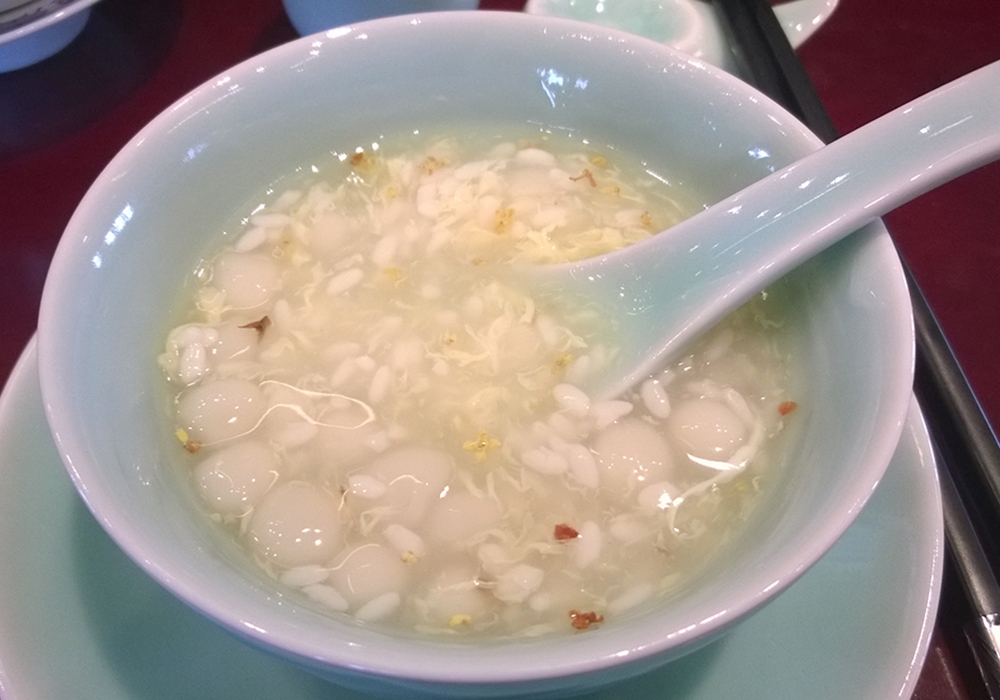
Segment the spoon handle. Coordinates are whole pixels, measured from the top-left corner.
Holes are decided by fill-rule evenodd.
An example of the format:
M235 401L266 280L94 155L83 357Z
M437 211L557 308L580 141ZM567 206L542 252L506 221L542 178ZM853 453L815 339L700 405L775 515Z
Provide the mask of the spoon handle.
M1000 592L989 558L997 543L988 534L1000 531L1000 445L914 277L904 264L913 307L916 341L915 392L934 444L944 506L946 528L952 562L964 586L970 610L962 614L962 626L988 696L994 700L1000 699L1000 614ZM729 21L729 27L747 65L747 71L761 90L801 117L804 123L825 141L834 141L839 135L766 0L715 0L715 6Z
M572 277L588 281L589 288L616 300L614 313L644 317L643 326L670 330L668 337L657 339L659 351L650 346L645 360L620 383L622 389L660 364L664 358L795 267L861 227L920 194L1000 156L1000 65L999 61L964 76L860 128L660 234L619 252L574 264Z

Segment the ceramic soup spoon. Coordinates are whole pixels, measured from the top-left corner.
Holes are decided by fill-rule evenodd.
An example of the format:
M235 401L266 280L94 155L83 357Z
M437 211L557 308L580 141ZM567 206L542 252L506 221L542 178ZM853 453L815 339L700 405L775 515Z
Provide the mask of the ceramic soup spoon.
M1000 65L997 61L885 115L661 233L622 250L577 262L537 268L533 282L565 299L583 298L597 302L616 324L615 333L621 345L613 359L591 374L585 389L596 396L614 396L640 381L694 338L789 271L871 221L927 191L1000 156Z

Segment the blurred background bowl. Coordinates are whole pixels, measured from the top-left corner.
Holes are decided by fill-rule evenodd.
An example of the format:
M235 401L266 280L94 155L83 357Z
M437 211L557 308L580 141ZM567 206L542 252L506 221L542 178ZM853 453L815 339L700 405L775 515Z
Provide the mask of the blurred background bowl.
M478 5L478 0L282 0L285 10L293 26L299 34L304 36L334 28L363 21L397 15L458 10L474 10Z
M81 33L89 18L91 7L97 0L10 0L6 3L0 3L0 73L16 70L41 61L62 50Z

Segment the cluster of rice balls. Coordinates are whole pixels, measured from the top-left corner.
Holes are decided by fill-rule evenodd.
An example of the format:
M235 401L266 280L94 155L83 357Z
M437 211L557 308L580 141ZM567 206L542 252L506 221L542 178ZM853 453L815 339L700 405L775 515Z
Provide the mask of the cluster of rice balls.
M168 381L179 444L188 451L193 485L210 511L267 573L337 615L434 634L514 636L587 629L675 589L713 553L756 504L774 442L794 404L784 395L788 371L773 316L780 303L758 299L703 339L688 355L615 400L595 400L583 390L588 374L614 354L613 330L595 303L554 315L542 299L504 281L503 267L577 259L621 247L666 227L685 214L682 196L626 159L539 133L528 138L438 140L388 156L385 143L337 156L233 224L223 245L199 265L182 321L169 334L160 364Z

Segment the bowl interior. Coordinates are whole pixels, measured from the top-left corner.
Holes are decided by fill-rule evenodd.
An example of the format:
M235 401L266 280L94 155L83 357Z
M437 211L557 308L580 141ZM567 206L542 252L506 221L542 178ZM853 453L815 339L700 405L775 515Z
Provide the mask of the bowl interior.
M681 643L703 641L793 581L833 543L858 512L887 464L903 424L912 374L912 338L908 300L898 260L884 230L874 225L809 263L789 280L802 297L795 343L801 356L804 427L789 448L787 476L727 555L707 568L689 595L595 634L479 647L394 637L357 626L339 625L282 595L205 522L177 470L174 439L164 422L157 359L181 285L224 222L261 191L320 155L347 151L400 132L445 132L451 124L528 124L644 156L649 168L681 179L709 205L818 146L816 138L779 107L735 79L646 40L565 20L503 13L458 13L389 18L305 38L249 60L207 82L162 114L130 142L99 177L73 217L56 254L43 298L39 335L41 383L50 424L70 474L93 513L126 552L181 598L251 641L318 668L339 665L338 679L358 682L367 670L418 681L466 683L480 691L511 689L504 682L566 685L569 673L582 688L596 669L612 668L628 653L637 671L656 653Z

